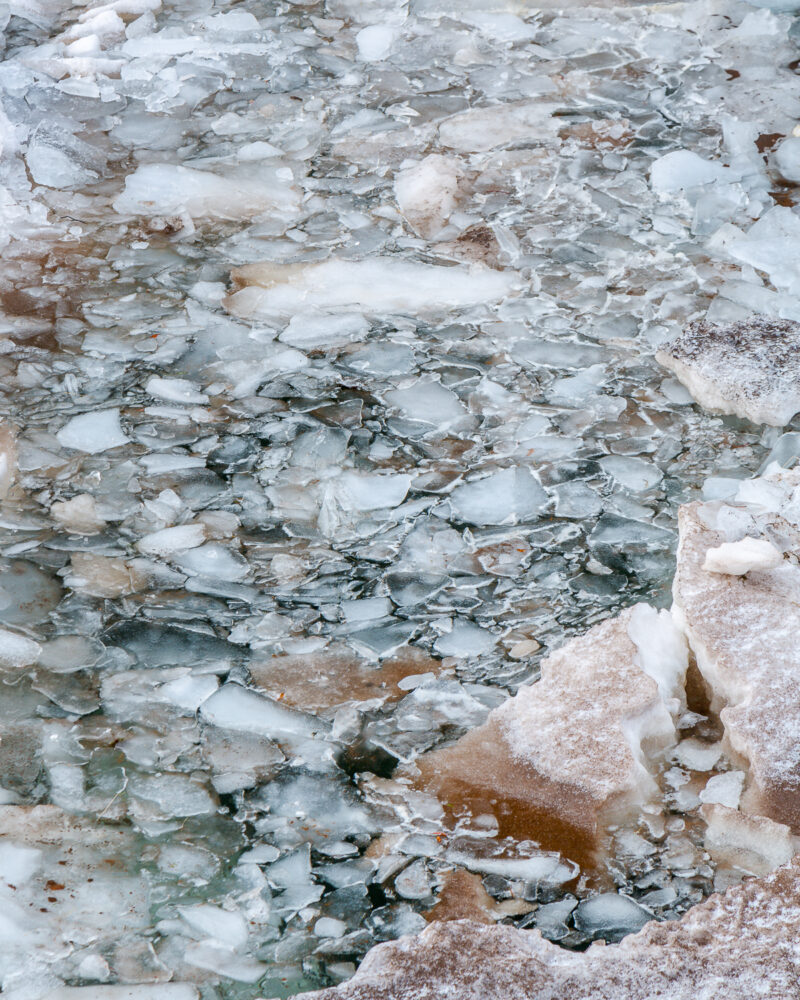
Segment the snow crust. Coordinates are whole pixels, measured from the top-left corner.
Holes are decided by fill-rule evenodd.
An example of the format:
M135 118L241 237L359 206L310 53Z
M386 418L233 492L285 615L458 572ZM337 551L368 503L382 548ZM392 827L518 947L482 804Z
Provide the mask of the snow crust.
M300 995L297 1000L422 1000L436 996L457 996L462 1000L536 1000L547 995L564 1000L583 1000L588 994L597 1000L648 1000L655 996L678 1000L718 996L722 983L726 1000L750 1000L754 996L797 998L800 968L795 939L800 927L800 863L795 861L765 878L749 882L694 907L679 921L647 924L643 930L612 946L594 944L584 953L568 952L543 939L537 931L523 931L507 926L490 927L464 920L430 925L421 935L381 945L370 953L352 980L340 987Z

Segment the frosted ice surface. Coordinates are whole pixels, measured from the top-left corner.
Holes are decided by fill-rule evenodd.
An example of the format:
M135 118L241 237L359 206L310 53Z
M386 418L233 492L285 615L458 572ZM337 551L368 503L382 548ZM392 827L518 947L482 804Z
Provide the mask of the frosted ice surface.
M686 505L681 511L678 565L674 583L674 614L684 629L697 658L698 665L713 694L712 707L719 709L727 746L749 769L741 808L761 814L800 830L800 787L798 783L798 719L790 708L797 683L797 647L794 636L798 627L797 596L800 591L800 573L795 563L783 559L780 565L741 576L708 571L704 568L708 551L746 536L773 539L787 552L796 552L800 516L794 500L800 479L796 471L779 470L749 484L734 508L716 503Z
M784 426L800 408L800 326L794 322L755 317L730 324L695 323L657 351L658 360L677 375L700 404L715 412L730 413L756 422Z

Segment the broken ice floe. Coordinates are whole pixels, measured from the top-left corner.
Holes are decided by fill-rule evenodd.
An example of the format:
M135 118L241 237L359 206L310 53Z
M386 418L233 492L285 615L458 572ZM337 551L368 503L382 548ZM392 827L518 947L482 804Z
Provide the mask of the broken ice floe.
M10 804L58 803L92 829L116 824L136 837L136 864L152 890L153 910L130 939L27 980L29 1000L47 993L194 997L196 988L263 997L349 976L373 942L420 929L431 905L444 916L468 897L481 919L522 921L572 948L635 929L643 911L671 918L727 880L772 864L792 839L782 830L767 858L745 812L712 837L701 817L735 800L744 766L724 753L696 674L667 759L646 760L659 789L645 814L616 830L599 873L587 867L566 883L535 877L546 864L574 868L522 841L505 841L489 813L445 823L435 801L407 785L397 767L458 738L537 674L538 656L637 600L663 600L672 560L676 506L713 471L719 496L759 466L771 446L782 461L793 446L697 412L680 385L653 365L652 351L697 315L724 324L761 314L798 319L792 130L798 118L793 18L725 1L718 10L631 6L500 11L477 2L338 0L265 11L129 0L74 7L25 0L3 19L0 342L6 465L0 472L0 619L7 634L0 733L0 799ZM271 287L228 288L230 273L254 265ZM594 920L592 901L620 888L626 898Z

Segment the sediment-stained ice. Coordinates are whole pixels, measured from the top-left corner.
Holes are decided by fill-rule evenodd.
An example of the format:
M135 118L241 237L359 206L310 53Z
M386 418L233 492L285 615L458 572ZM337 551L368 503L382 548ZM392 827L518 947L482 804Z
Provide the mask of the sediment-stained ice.
M542 678L492 712L486 723L448 747L418 760L423 782L455 811L467 805L474 814L493 813L502 830L539 841L543 846L591 856L603 837L606 826L633 813L653 797L657 787L648 767L648 759L676 741L675 724L683 703L683 681L687 665L687 650L668 613L640 605L572 640L542 662Z
M760 423L783 427L800 409L800 324L792 321L756 316L732 323L696 322L658 350L656 356L662 365L675 373L699 404L714 412L728 413Z
M759 479L743 482L735 501L685 505L679 514L680 538L676 573L673 587L675 619L684 630L712 696L711 709L719 713L729 751L745 765L747 780L741 808L788 825L800 833L800 721L793 706L799 703L800 663L796 638L799 622L800 571L794 558L787 558L771 568L755 569L745 575L716 572L706 568L708 554L727 544L740 545L743 538L760 538L790 556L797 553L800 522L797 503L800 473L778 469Z
M731 889L692 908L679 922L650 923L639 933L626 937L620 944L593 944L585 953L570 953L543 939L537 931L522 931L506 926L491 927L466 920L433 924L420 935L379 946L368 955L353 980L339 987L301 995L297 1000L419 1000L442 996L457 996L463 1000L538 1000L549 996L561 1000L650 1000L656 996L674 1000L694 1000L698 997L723 997L727 1000L748 1000L756 995L796 999L800 994L800 960L794 942L800 927L800 863L795 861L770 875Z

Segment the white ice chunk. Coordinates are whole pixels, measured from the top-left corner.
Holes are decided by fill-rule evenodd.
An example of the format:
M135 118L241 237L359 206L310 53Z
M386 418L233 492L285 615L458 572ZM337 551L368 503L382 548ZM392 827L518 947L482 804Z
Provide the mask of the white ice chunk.
M660 697L675 715L685 701L683 687L688 661L688 649L683 635L677 628L668 610L657 610L646 604L638 604L632 610L628 625L628 634L637 647L637 661L643 671L658 683Z
M206 529L203 523L195 523L166 528L144 535L137 544L137 548L146 555L166 556L202 545L206 539Z
M33 640L13 632L0 628L0 665L11 668L19 668L31 665L37 661L41 653L41 646Z
M703 565L703 569L710 572L734 575L744 575L752 571L760 571L772 569L783 563L783 553L773 544L765 539L746 537L738 541L724 543L707 551Z
M707 744L692 737L681 742L675 749L672 756L676 763L691 770L701 772L710 771L722 757L723 751L721 743Z
M396 176L394 186L395 195L400 212L415 232L427 239L435 238L446 224L457 205L464 174L460 161L455 157L431 153L419 162L401 169Z
M780 172L785 179L793 183L800 182L800 137L788 136L782 140L775 152L775 162Z
M120 423L120 409L110 409L90 412L73 417L58 432L56 436L61 445L68 448L93 454L102 452L128 443L129 439L122 430Z
M239 290L225 299L224 304L233 314L242 318L255 318L291 314L312 309L341 310L361 309L367 313L443 313L452 308L478 305L500 301L516 289L516 277L510 272L495 271L478 265L449 267L422 264L390 257L356 261L332 259L319 263L281 265L268 263L247 265L231 272Z
M119 214L175 217L186 213L192 218L248 219L268 211L291 216L299 208L299 195L290 180L280 178L276 171L259 168L259 172L230 171L223 176L207 171L171 164L147 164L140 167L126 178L124 190L112 204Z
M356 40L359 58L366 62L375 62L383 60L390 54L393 44L397 36L397 28L387 24L375 24L364 28L356 34Z
M719 163L706 160L690 150L677 150L666 154L653 162L651 169L651 185L656 192L668 193L716 182L728 182L739 179L735 172Z
M208 402L208 396L197 389L196 385L189 380L177 378L169 378L153 377L148 380L146 387L146 392L154 397L172 402L191 404L200 404Z
M738 808L739 803L744 785L745 775L744 771L731 771L713 776L709 779L705 787L699 794L700 800L705 803L717 803L733 809Z

